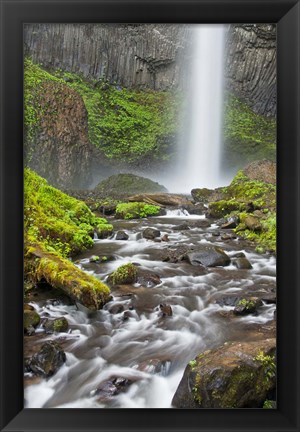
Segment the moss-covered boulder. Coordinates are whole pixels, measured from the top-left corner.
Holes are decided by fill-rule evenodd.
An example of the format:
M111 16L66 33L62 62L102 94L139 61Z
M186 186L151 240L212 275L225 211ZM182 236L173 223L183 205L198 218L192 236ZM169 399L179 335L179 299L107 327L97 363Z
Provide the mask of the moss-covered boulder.
M117 205L115 217L121 219L134 219L145 218L149 216L155 216L159 215L160 211L160 207L153 205L140 202L132 202L128 203L121 203Z
M30 334L34 333L34 329L39 325L40 321L40 317L38 313L34 310L30 310L26 309L24 310L23 319L23 324L24 332L28 334Z
M103 197L123 198L135 194L146 193L163 192L167 192L166 188L158 183L146 178L139 176L131 174L117 174L119 175L114 175L102 181L96 186L94 190L97 195L103 195Z
M99 233L103 230L111 231L112 227L105 219L96 217L85 204L48 185L47 181L39 176L29 169L25 169L25 203L24 207L25 223L25 254L24 267L26 280L36 283L42 281L46 281L53 287L62 290L72 299L93 310L99 309L110 298L109 289L104 283L78 268L70 261L69 257L94 245L91 235L97 229Z
M276 340L272 338L261 341L245 342L229 342L216 349L207 351L199 355L187 365L182 379L172 400L172 405L177 408L262 408L266 399L274 400L276 387L276 367L275 352Z
M57 318L53 319L54 320L49 319L45 322L44 327L46 333L63 332L67 332L69 325L68 320L64 317L59 317L61 318Z
M128 263L118 267L109 277L107 281L113 285L131 284L136 282L137 280L137 268L134 264L130 263Z

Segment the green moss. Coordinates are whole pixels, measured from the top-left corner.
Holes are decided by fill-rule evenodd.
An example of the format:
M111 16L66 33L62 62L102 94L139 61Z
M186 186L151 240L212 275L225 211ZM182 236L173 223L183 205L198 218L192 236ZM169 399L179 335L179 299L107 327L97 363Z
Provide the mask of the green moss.
M263 116L257 114L250 108L233 95L228 94L225 105L224 114L225 157L227 162L226 163L228 167L234 167L243 163L266 158L270 160L275 160L276 154L276 119Z
M259 351L257 355L253 359L261 365L262 365L264 376L264 381L268 384L271 380L275 379L276 373L275 355L269 355L263 352L264 351Z
M114 285L121 284L130 284L135 282L136 280L137 274L137 270L134 264L130 263L121 266L111 274L109 279Z
M233 198L234 199L222 200L218 201L209 203L209 212L210 216L216 218L220 218L230 214L232 212L240 211L244 209L245 207L244 203L242 203Z
M237 304L237 306L241 306L245 308L248 312L249 311L254 309L256 305L254 301L246 299L241 299Z
M134 202L130 203L122 203L117 205L116 212L116 217L120 218L125 219L144 218L150 216L154 216L158 215L160 211L160 207L158 206L147 204L140 202Z
M35 282L45 280L55 288L63 289L70 297L81 302L92 309L98 309L108 298L109 290L107 286L97 279L79 269L67 258L92 246L93 242L91 235L100 225L103 229L112 230L111 225L107 224L105 219L96 217L85 204L48 185L46 181L31 170L26 167L24 179L24 229L25 251L25 279Z

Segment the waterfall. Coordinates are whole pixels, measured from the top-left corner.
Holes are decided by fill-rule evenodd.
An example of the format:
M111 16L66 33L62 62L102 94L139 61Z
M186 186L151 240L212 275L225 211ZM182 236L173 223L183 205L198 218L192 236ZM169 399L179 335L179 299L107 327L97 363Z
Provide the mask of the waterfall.
M223 80L224 70L223 61L225 25L205 25L193 25L191 32L192 36L191 53L192 63L191 70L185 73L190 73L190 87L185 105L183 118L184 124L183 133L179 141L177 177L180 183L173 182L172 189L177 192L186 193L197 187L203 187L214 188L222 184L221 174L222 136L223 88Z

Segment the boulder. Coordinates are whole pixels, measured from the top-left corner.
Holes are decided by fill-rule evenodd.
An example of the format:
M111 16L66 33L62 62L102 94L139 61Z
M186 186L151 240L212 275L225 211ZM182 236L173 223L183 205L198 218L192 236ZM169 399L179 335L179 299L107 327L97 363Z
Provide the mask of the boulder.
M24 310L23 318L23 322L24 332L29 335L33 334L34 333L34 329L37 327L40 322L40 317L38 313L34 310Z
M260 219L256 217L251 215L248 215L243 221L245 225L249 230L254 231L258 231L258 232L262 230L262 226L259 220Z
M234 312L235 315L243 315L252 314L256 313L258 308L262 305L262 301L259 298L255 297L251 297L249 298L243 298L241 299L237 302L233 312Z
M56 373L59 368L65 363L66 359L66 355L60 345L53 341L48 341L43 344L38 352L28 361L27 366L32 372L38 375L42 375L46 377L49 377Z
M167 234L164 234L161 238L161 240L165 242L169 242L169 238Z
M192 228L207 228L211 226L211 223L206 219L198 219L200 220L193 221L189 221L189 226Z
M251 264L248 260L247 258L241 257L242 258L237 258L232 260L232 264L239 269L251 269L253 268Z
M116 237L115 239L118 240L128 240L129 236L125 231L123 231L121 230L117 232Z
M47 320L43 325L44 328L46 333L63 332L67 332L69 327L69 325L67 319L64 317L60 317L62 318L55 318L54 320L48 319Z
M197 247L197 249L193 251L186 254L186 258L190 264L195 265L202 265L206 267L226 266L230 264L230 260L229 256L225 253L223 249L213 246L200 246L202 247Z
M136 282L145 287L153 287L161 283L161 280L159 275L149 270L138 268L137 271L137 278Z
M201 188L196 188L191 190L191 194L193 198L196 203L201 203L206 204L212 201L215 201L223 199L224 193L222 192L222 188L213 189Z
M153 240L154 238L159 237L160 237L161 234L159 230L152 228L147 228L143 230L143 234L142 232L144 238Z
M108 282L114 285L132 284L136 282L137 278L137 268L134 264L130 263L127 263L117 268L114 272L110 274L108 278Z
M163 303L159 305L160 313L162 317L171 316L173 315L172 309L170 305Z
M221 225L221 229L233 229L237 227L240 222L239 216L237 215L232 215L234 216L230 216L225 223Z
M182 379L172 400L172 405L176 408L262 408L266 399L274 399L276 387L276 373L275 354L276 338L259 341L243 342L229 342L216 349L207 351L199 355L187 365Z

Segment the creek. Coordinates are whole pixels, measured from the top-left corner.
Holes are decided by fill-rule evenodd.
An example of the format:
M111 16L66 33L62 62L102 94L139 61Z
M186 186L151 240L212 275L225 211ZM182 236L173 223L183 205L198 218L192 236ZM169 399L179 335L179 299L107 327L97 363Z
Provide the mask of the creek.
M276 292L276 260L273 255L257 254L252 246L239 239L222 240L218 235L219 227L213 224L206 228L195 227L184 231L173 230L184 221L192 222L205 217L189 215L177 210L167 212L166 216L130 221L113 220L115 232L124 229L129 235L128 240L123 241L113 238L101 240L95 239L93 248L77 257L76 265L104 281L110 273L123 264L131 262L160 276L161 283L155 286L121 285L112 289L113 301L109 302L101 311L91 312L77 305L38 297L31 302L42 318L65 316L69 323L68 333L45 334L41 325L34 336L27 338L26 344L32 347L42 341L55 339L62 344L67 356L66 363L49 379L32 379L28 373L25 377L25 399L27 408L97 408L101 407L132 408L171 408L171 402L188 362L200 353L228 341L253 339L258 331L274 319L275 303L264 300ZM163 262L160 256L162 249L183 245L196 246L200 244L220 246L230 257L242 251L253 266L250 270L237 269L233 264L225 267L204 268L183 262L177 263ZM236 316L231 313L235 307L223 299L235 296L242 297L249 293L263 300L256 314ZM155 228L168 235L170 242L156 242L144 239L141 234L146 227ZM89 262L92 255L105 256L114 258L100 263ZM160 304L171 305L172 316L164 316L161 311Z

